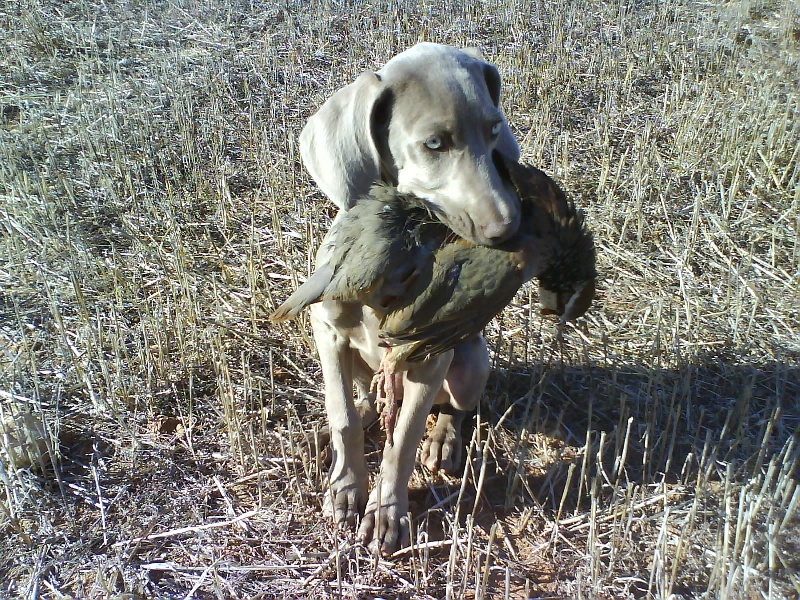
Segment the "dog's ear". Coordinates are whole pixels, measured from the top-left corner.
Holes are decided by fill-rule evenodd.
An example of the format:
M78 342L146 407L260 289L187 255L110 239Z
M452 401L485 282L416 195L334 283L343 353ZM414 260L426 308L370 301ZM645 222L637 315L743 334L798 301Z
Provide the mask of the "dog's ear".
M379 174L377 179L393 186L397 186L397 169L389 147L389 129L392 116L392 112L395 102L395 94L391 86L387 85L373 104L373 108L370 120L370 132L373 143L377 149L379 161Z
M500 102L501 84L501 78L499 72L495 66L489 63L483 63L483 76L493 104L499 107Z
M495 107L500 108L501 84L501 77L496 67L489 63L482 61L482 66L483 77L491 100ZM519 146L512 132L504 115L504 122L497 143L496 149L504 155L514 160L518 160L520 155Z
M383 104L377 102L384 94L386 87L377 73L367 71L360 75L355 81L336 92L322 106L308 121L300 135L300 153L305 166L322 191L341 209L349 209L358 198L368 193L370 187L380 176L380 153L373 137L373 124L375 109L382 110Z

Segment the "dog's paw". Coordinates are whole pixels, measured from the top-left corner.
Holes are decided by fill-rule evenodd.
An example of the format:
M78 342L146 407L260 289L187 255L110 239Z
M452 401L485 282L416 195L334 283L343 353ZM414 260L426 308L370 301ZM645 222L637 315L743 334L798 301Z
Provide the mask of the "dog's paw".
M363 514L365 503L364 496L360 491L357 486L348 486L337 491L330 489L325 495L323 506L323 515L332 519L336 526L343 529L353 529L358 521L359 517Z
M407 512L407 504L395 503L381 505L380 509L371 501L367 508L358 531L358 539L372 552L388 555L400 548L408 545L410 538L410 524Z
M434 427L425 439L422 445L420 458L423 465L433 472L443 471L449 474L456 474L460 467L463 448L463 443L460 431L460 427L456 427L456 423L450 415L440 414Z

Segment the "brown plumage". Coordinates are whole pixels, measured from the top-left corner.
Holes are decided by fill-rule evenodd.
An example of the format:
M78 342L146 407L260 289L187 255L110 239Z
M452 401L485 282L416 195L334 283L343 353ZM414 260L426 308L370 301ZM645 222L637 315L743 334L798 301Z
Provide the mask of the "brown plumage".
M335 225L335 245L330 257L271 317L274 321L292 317L309 304L326 299L361 302L381 312L380 339L388 349L376 378L386 397L384 424L390 444L397 407L393 376L407 362L418 361L444 352L479 333L513 298L522 285L534 277L538 277L542 312L561 315L561 322L576 319L586 312L594 296L595 252L591 234L586 230L582 215L548 176L536 168L506 161L506 170L521 200L522 218L518 232L509 240L495 247L479 246L455 236L429 213L420 200L387 187L374 187L370 195L344 214Z

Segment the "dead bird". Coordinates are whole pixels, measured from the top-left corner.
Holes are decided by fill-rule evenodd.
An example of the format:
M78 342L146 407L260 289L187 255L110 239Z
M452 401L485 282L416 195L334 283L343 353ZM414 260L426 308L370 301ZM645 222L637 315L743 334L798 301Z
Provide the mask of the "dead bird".
M460 238L445 244L434 252L433 271L428 281L416 280L408 292L412 301L386 314L380 325L380 339L389 349L381 364L387 404L384 423L389 432L394 423L396 406L393 374L407 361L417 361L449 350L483 330L490 320L509 304L524 283L535 277L539 279L539 300L544 314L560 315L560 324L577 319L587 311L594 297L596 273L594 242L585 225L583 216L566 197L561 189L544 173L536 168L506 161L506 168L521 201L522 218L518 232L507 242L494 247L478 246Z
M518 232L505 243L491 247L479 246L455 235L416 198L386 187L378 187L335 222L335 245L329 260L314 271L311 277L270 317L274 322L291 318L309 304L326 299L361 302L383 313L378 336L387 350L375 380L386 401L383 416L388 441L391 445L399 395L395 387L395 373L403 370L404 364L440 354L479 333L514 297L521 286L534 277L538 278L542 313L560 315L561 323L581 317L588 309L595 294L595 247L582 215L544 172L532 167L505 160L505 169L520 199L522 218Z

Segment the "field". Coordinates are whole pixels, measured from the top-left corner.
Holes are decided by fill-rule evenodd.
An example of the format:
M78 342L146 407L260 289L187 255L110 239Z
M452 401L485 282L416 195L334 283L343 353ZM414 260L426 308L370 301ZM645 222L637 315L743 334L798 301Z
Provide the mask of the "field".
M800 5L790 0L672 1L315 2L243 0L11 0L0 12L0 598L796 598L800 593L800 238ZM528 286L487 329L493 372L474 424L463 479L445 479L417 469L412 481L413 548L378 561L322 516L325 453L303 460L302 439L324 422L321 376L307 318L276 327L265 318L309 272L313 254L335 212L300 164L296 141L304 122L333 91L420 40L479 47L503 74L505 110L526 160L549 172L585 211L598 248L599 295L588 315L558 339L552 321L538 314L535 286ZM376 429L367 438L373 468L383 440Z

